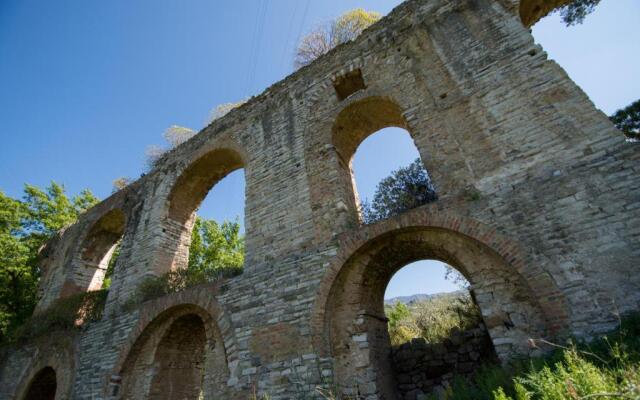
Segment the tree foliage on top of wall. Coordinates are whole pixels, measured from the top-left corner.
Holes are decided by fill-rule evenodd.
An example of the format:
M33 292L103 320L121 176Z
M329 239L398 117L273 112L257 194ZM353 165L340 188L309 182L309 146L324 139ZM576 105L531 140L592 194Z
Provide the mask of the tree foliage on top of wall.
M334 20L318 26L301 39L296 50L294 64L296 69L309 64L319 57L325 54L335 47L339 45L353 40L360 35L362 31L381 18L381 14L375 12L367 11L361 8L358 8L347 12Z
M583 23L586 16L594 11L596 6L600 3L601 0L575 0L570 3L566 5L559 8L559 12L564 23L568 26L570 26Z
M176 125L172 125L164 131L163 136L169 146L168 148L155 144L150 145L145 149L146 163L148 168L150 169L154 168L156 164L166 152L180 145L188 140L196 134L192 129Z

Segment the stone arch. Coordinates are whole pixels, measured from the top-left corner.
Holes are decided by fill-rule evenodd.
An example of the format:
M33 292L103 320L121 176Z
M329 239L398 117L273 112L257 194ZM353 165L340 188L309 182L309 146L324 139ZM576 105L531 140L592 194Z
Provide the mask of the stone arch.
M314 344L321 355L333 357L334 373L340 387L353 389L355 385L371 394L377 393L386 398L394 398L395 394L384 392L385 388L393 388L393 374L388 360L389 342L383 303L384 291L393 274L408 263L421 259L439 259L457 268L469 281L498 355L504 361L514 356L528 352L528 338L557 334L560 327L568 327L567 309L559 290L543 271L527 262L527 258L518 245L500 235L493 229L471 219L431 212L428 207L422 207L391 219L366 227L340 238L341 248L327 271L318 291L312 323Z
M231 374L236 374L232 367L237 364L237 354L227 352L228 348L237 349L231 322L211 293L216 291L212 285L203 285L145 303L139 311L140 319L129 335L119 354L108 384L108 395L118 398L145 398L161 388L163 379L159 378L159 372L171 374L165 367L175 364L185 365L190 360L180 356L178 349L183 348L184 338L195 334L197 343L189 343L195 346L185 346L193 357L193 368L203 368L203 380L202 387L205 398L226 393L226 383ZM189 376L187 382L193 382L193 376ZM151 369L156 372L149 374Z
M195 220L195 212L212 188L221 180L233 171L244 168L246 181L248 164L245 152L237 145L225 142L224 144L204 149L196 153L193 161L182 170L172 186L167 198L166 213L163 222L162 234L164 243L160 247L160 253L154 265L157 273L162 273L187 266L191 234Z
M340 181L351 201L348 207L353 210L355 219L359 219L358 207L359 202L352 165L353 158L360 144L368 137L384 128L394 127L401 128L407 131L413 140L415 148L419 150L415 142L415 136L404 117L403 112L398 103L388 97L380 96L371 96L358 98L342 109L337 116L332 127L332 143L336 151L340 170Z
M522 22L525 27L530 27L557 8L562 6L570 2L570 0L520 0L518 12Z
M123 236L126 224L126 215L122 210L117 208L109 211L100 217L91 227L87 232L82 241L78 251L71 277L72 282L68 281L63 289L62 297L79 292L97 290L101 289L107 268L116 246Z
M50 399L55 400L62 400L71 398L75 374L74 337L54 335L37 341L31 349L35 358L22 377L17 387L15 398L19 400Z

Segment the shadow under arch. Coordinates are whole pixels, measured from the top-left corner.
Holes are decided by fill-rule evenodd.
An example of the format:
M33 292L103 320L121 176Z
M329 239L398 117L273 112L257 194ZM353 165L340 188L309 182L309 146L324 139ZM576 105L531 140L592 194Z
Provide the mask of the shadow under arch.
M465 218L431 213L424 207L358 230L341 238L342 248L327 271L319 289L312 321L314 346L322 356L332 357L334 361L334 374L340 387L353 390L357 387L372 387L385 398L395 398L393 372L388 358L390 347L383 301L385 288L395 272L407 264L420 259L437 259L452 265L466 277L470 284L497 353L503 361L528 352L528 339L555 333L552 324L567 324L566 314L562 314L563 321L554 320L551 314L566 311L565 304L548 303L549 295L563 298L551 280L537 281L535 267L528 265L515 244L479 222Z
M55 400L57 388L57 378L55 370L51 367L47 366L38 371L29 384L27 391L23 399L26 400Z
M111 379L108 385L107 395L119 398L142 399L163 388L163 385L175 378L172 373L162 366L190 364L191 373L201 374L202 380L201 389L205 399L226 395L226 383L233 372L229 367L236 364L237 354L227 354L227 348L237 349L233 333L233 326L229 318L214 298L215 289L214 285L209 284L198 286L145 303L139 311L140 319L129 335L114 366ZM181 377L186 385L194 383L194 374Z

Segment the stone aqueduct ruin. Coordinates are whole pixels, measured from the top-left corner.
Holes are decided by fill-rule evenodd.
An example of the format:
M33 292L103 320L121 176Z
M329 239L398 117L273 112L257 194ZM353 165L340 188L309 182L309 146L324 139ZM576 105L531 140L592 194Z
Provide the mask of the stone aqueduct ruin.
M393 376L388 359L389 343L382 301L385 287L394 272L411 261L426 258L440 259L458 268L470 282L498 356L503 360L529 352L527 338L558 338L569 333L586 338L615 326L614 314L639 308L640 196L638 152L534 41L527 28L562 1L542 0L409 0L350 44L343 45L218 120L165 156L149 174L98 204L50 242L44 250L42 296L36 312L42 312L59 297L99 288L113 244L123 240L102 320L73 333L52 333L6 352L1 366L0 397L10 399L89 399L198 398L247 399L255 392L292 400L316 395L315 386L336 387L367 399L394 399ZM210 188L225 175L244 167L246 183L246 262L243 274L220 283L198 286L142 304L132 311L121 308L142 280L186 265L194 212ZM369 135L385 126L408 129L439 192L440 200L370 226L360 224L350 166L355 149Z

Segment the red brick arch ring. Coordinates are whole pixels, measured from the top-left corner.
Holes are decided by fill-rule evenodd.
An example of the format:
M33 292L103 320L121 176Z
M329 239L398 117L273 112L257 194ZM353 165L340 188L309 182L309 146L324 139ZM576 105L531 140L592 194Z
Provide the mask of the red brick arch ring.
M532 263L523 248L515 241L501 234L494 228L468 217L464 217L437 210L432 206L424 206L375 224L363 226L338 237L339 249L327 268L317 291L311 323L313 345L317 352L324 356L334 355L332 349L340 339L335 337L340 322L335 319L345 306L339 303L351 303L375 313L383 313L382 304L367 305L368 298L377 297L374 301L380 302L389 279L399 269L410 262L426 258L439 259L453 266L465 275L474 289L478 288L483 297L496 295L495 303L499 303L500 291L511 292L507 296L515 309L520 304L526 304L530 319L538 319L532 333L554 337L564 332L569 323L568 305L551 276L536 264ZM492 297L485 301L481 298L476 300L481 308L494 308ZM497 326L494 332L494 345L498 335L509 335L503 326ZM414 248L427 250L415 253ZM482 309L486 324L488 316ZM354 311L345 318L350 321ZM395 246L395 252L388 251ZM494 266L499 273L493 273ZM478 265L472 265L477 259ZM386 253L387 259L382 258Z

